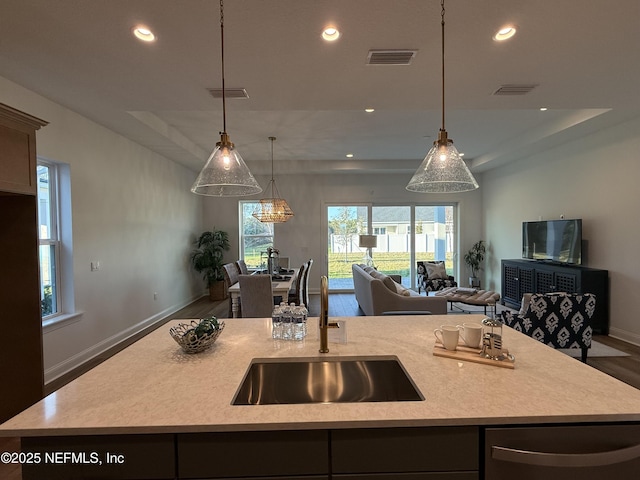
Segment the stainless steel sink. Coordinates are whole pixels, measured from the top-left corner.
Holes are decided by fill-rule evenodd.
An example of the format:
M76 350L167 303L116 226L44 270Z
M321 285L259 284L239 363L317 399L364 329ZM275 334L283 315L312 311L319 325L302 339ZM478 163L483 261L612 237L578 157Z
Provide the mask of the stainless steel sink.
M232 402L233 405L299 404L310 403L379 402L419 401L425 399L396 356L368 356L366 357L330 357L253 359Z

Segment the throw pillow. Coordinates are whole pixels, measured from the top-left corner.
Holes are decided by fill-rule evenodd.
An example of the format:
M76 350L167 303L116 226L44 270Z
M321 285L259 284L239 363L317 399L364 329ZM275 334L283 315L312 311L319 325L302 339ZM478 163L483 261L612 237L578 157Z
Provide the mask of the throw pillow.
M425 263L425 267L426 267L429 280L438 279L449 279L443 262L439 263Z
M522 298L522 301L520 310L518 314L521 316L525 316L528 312L530 304L532 294L530 293L525 293Z
M400 284L393 282L396 283L395 287L397 293L403 296L409 296L411 295L410 290L406 288Z
M396 293L396 286L395 288L396 283L392 278L380 272L376 271L372 272L371 271L371 276L378 279L382 281L385 286L391 291L395 293Z

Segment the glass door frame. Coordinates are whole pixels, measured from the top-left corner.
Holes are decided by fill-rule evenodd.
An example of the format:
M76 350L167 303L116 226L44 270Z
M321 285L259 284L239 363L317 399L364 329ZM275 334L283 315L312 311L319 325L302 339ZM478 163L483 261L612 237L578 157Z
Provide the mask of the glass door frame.
M415 215L416 207L429 207L448 206L453 208L452 228L453 240L453 252L452 256L453 266L453 275L459 282L460 274L460 257L459 253L460 247L459 202L454 202L394 203L352 202L328 202L324 204L323 213L323 221L325 236L325 244L327 247L324 253L324 267L328 277L329 273L329 230L328 209L331 207L367 207L367 234L372 234L373 228L372 224L373 210L374 207L410 207L411 234L409 235L410 255L410 288L417 289L417 279L415 241ZM334 293L345 292L353 292L353 289L337 289L330 286L329 290Z

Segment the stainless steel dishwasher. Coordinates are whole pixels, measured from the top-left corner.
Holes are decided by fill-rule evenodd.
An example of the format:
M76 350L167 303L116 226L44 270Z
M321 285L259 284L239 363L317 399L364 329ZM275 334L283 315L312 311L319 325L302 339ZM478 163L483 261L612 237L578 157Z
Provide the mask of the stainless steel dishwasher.
M511 427L485 429L485 480L515 479L520 480L568 480L572 479L589 480L637 480L640 476L640 424L636 424Z

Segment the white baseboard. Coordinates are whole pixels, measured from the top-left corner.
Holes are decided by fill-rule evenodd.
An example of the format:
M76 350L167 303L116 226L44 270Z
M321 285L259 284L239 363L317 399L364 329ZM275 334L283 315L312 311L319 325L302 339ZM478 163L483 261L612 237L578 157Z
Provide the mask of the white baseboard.
M620 329L614 327L610 327L609 332L609 336L626 342L640 347L640 335Z
M135 335L145 329L152 326L172 314L192 303L202 296L197 296L180 304L174 305L110 337L84 350L49 368L44 371L44 377L45 385L53 381L79 367Z

